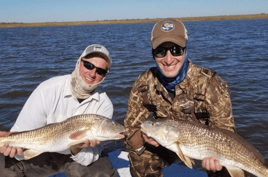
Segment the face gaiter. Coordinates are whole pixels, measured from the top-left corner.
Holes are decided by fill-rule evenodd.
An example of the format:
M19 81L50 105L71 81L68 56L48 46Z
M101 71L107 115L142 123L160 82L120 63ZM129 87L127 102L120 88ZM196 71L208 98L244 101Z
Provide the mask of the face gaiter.
M81 56L77 61L75 69L72 73L71 78L71 82L72 92L73 96L77 98L78 99L85 99L89 98L97 87L102 83L105 78L105 77L98 83L89 85L84 81L80 75L79 69L81 60Z

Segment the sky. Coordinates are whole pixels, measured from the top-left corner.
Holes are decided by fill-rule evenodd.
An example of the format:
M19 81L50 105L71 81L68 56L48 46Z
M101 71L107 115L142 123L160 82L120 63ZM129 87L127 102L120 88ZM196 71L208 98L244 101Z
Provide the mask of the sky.
M178 18L183 17L213 16L222 15L230 15L253 14L268 13L268 0L183 0L185 1L179 0L131 0L0 0L0 22L22 22L26 23L39 22L62 22L108 20L156 18L161 18L174 17Z

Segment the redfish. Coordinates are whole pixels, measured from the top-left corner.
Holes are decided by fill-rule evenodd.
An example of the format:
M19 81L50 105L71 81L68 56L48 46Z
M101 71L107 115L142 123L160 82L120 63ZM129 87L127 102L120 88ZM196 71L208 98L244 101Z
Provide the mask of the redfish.
M5 137L0 137L0 147L6 144L10 146L14 146L23 148L27 149L24 152L24 159L27 160L39 155L44 152L57 152L65 150L69 148L70 146L84 142L86 139L93 140L105 141L110 140L116 140L124 138L123 131L124 133L124 127L120 124L105 117L99 115L91 114L85 114L72 117L62 122L57 123L49 124L41 128L29 131L13 133L9 136Z
M161 145L175 152L186 165L191 169L194 162L193 159L202 160L206 157L213 157L219 160L220 164L226 168L232 177L245 177L244 170L259 177L268 177L268 169L265 165L263 156L251 145L238 135L230 131L217 128L209 127L200 123L182 121L162 120L156 121L146 121L141 125L142 131L150 137L154 138Z

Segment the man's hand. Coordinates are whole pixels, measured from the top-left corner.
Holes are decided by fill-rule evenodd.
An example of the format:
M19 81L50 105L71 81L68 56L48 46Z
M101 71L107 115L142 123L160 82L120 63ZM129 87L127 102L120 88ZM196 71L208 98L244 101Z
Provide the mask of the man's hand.
M131 147L131 148L135 150L136 149L140 148L144 145L145 141L142 136L142 132L139 130L135 132L130 138L127 142L128 142L128 143Z
M202 162L202 167L209 171L213 171L214 172L222 170L222 166L217 159L216 159L212 157L207 157L203 159Z
M3 145L5 146L0 147L0 153L1 153L5 156L10 156L12 158L16 156L14 155L21 155L23 153L23 149L19 147L14 147L7 145ZM12 134L13 133L9 132L0 131L0 137L6 137Z
M6 137L10 135L11 134L13 133L11 132L0 131L0 137Z
M78 154L82 149L83 148L88 147L92 146L90 147L95 147L100 144L100 141L96 140L92 140L92 141L87 140L83 143L79 143L81 144L74 145L70 147L71 152L74 156Z
M152 138L148 137L147 135L143 133L143 138L145 141L146 142L149 144L154 145L152 146L158 147L159 145L159 143Z
M128 142L132 149L138 149L140 148L146 143L150 144L156 147L160 146L159 145L159 143L152 138L148 137L145 133L140 130L138 130L138 131L134 133L134 134L128 141Z

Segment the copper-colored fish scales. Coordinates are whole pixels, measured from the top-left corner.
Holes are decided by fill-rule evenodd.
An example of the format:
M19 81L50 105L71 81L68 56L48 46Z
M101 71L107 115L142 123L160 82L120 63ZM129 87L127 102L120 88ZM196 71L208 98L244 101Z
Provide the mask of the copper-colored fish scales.
M47 125L41 128L29 131L14 133L7 137L0 137L0 147L6 144L13 146L21 147L27 149L24 154L26 160L34 157L44 152L57 152L62 151L67 149L71 146L82 142L86 139L93 140L98 140L102 141L111 140L115 140L123 138L124 127L118 123L99 115L89 114L85 114L72 117L62 122Z
M219 160L221 164L227 168L231 176L244 176L244 172L242 170L246 171L260 177L268 177L268 168L264 164L264 158L255 148L238 135L227 130L209 127L205 125L193 122L165 120L163 121L145 121L141 126L143 131L149 136L153 138L165 147L177 153L181 159L188 167L192 168L193 159L201 160L207 157L214 157Z

